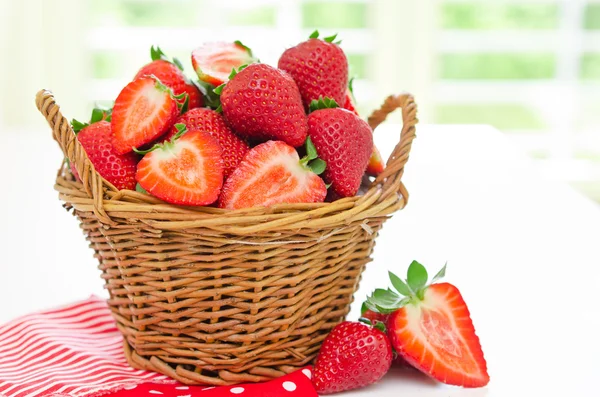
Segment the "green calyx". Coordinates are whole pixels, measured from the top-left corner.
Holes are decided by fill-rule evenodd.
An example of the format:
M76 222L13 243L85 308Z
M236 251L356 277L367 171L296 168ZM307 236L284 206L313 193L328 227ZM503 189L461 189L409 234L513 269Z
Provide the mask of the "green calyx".
M158 149L165 150L171 150L174 146L176 142L181 136L187 132L187 128L185 124L181 123L175 124L177 132L171 139L162 143L156 143L150 148L146 150L140 150L136 148L133 148L133 151L138 154L143 155L147 154Z
M310 137L307 137L305 144L306 151L307 155L300 159L300 163L304 168L309 170L318 175L319 175L325 171L327 165L325 161L319 158L315 147Z
M98 105L96 105L92 111L91 117L89 122L81 122L75 119L72 119L71 124L73 131L77 134L83 129L94 123L101 121L105 121L110 122L112 117L112 108L109 108Z
M138 183L137 182L135 190L140 193L147 194L149 193Z
M358 321L370 326L372 326L375 328L376 328L384 333L386 332L386 327L384 323L376 320L374 324L371 320L367 319L369 318L361 317Z
M197 80L193 80L193 82L203 95L204 101L204 105L209 107L214 110L220 107L220 95L214 92L215 87L211 84L203 81Z
M427 284L428 280L428 275L425 267L416 261L413 261L408 268L406 281L401 279L393 273L389 272L390 281L394 289L376 289L367 299L363 305L363 309L385 314L390 313L410 303L416 303L423 300L425 292L429 285L434 283L445 276L446 265L433 277L430 284Z
M155 87L162 92L165 92L169 94L169 96L175 100L180 111L180 115L188 111L189 105L189 95L185 92L178 95L175 95L171 88L162 83L155 75L149 75L147 76L155 80Z
M249 56L253 58L254 57L251 48L250 48L242 43L240 40L237 40L233 43L241 47L245 50L246 50Z
M325 37L324 36L323 41L330 43L333 43L338 45L341 44L341 40L336 41L334 42L337 36L337 33L331 36ZM318 30L316 30L308 37L311 39L318 39L320 34Z
M335 100L328 97L319 97L318 101L313 99L309 105L309 113L318 110L331 108L335 108L339 107L339 105Z
M165 53L161 50L159 46L151 46L151 48L150 52L152 61L161 60L163 60L174 64L175 65L182 71L184 70L183 66L180 60L174 57L172 60L167 57Z

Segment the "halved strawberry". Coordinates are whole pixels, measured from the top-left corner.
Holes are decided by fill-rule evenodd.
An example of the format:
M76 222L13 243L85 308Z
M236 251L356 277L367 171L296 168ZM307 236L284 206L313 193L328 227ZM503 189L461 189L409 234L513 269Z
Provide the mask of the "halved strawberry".
M359 115L356 109L356 107L353 95L351 88L347 88L346 91L345 95L345 99L342 107L347 110L351 111L357 115Z
M206 43L192 51L192 65L200 80L216 86L218 86L228 81L232 69L237 68L243 65L252 63L258 61L254 57L250 48L244 45L239 40L232 43L220 42Z
M402 356L409 364L435 379L444 383L466 387L484 387L489 381L486 362L467 307L458 289L450 283L439 283L426 286L428 277L425 268L414 260L409 267L406 283L390 272L391 283L397 291L378 289L367 299L367 306L372 310L390 314L387 323L388 335L396 352ZM445 275L445 265L433 279L432 283Z
M142 67L135 76L133 80L143 77L147 77L154 76L173 91L174 95L182 97L179 101L182 106L188 100L188 109L196 108L203 105L202 95L197 87L191 82L187 78L183 72L183 67L181 63L177 58L169 59L160 48L151 46L151 56L152 62ZM182 94L188 94L186 99Z
M366 173L371 176L378 176L382 172L383 172L385 168L385 164L382 159L381 155L379 151L375 145L373 145L373 150L367 166Z
M170 89L155 79L148 77L143 77L131 82L121 91L114 104L111 123L114 136L114 142L115 150L119 153L126 153L154 140L166 132L173 124L179 114L178 104Z
M327 192L327 188L323 180L316 174L324 171L325 165L321 159L315 161L316 155L313 147L311 153L301 160L293 147L281 141L269 141L251 149L235 171L228 178L224 186L219 202L220 208L235 209L259 206L269 206L280 203L311 203L324 201Z
M221 148L217 140L208 133L196 130L186 131L185 126L179 124L180 132L169 141L156 145L148 151L138 165L136 178L141 187L150 194L172 204L189 205L208 205L216 201L220 193L223 182L223 167L221 155Z

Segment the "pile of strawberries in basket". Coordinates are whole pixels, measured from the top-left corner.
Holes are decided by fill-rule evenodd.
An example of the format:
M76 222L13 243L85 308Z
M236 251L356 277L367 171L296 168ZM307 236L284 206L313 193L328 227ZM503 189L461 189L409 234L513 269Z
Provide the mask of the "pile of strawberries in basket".
M118 189L138 190L173 204L193 206L216 205L222 208L232 209L288 203L316 203L356 195L365 174L375 176L383 171L384 165L373 141L372 130L355 110L348 72L348 61L335 36L320 39L315 31L308 40L284 51L275 67L259 62L250 49L238 41L231 43L207 43L192 51L191 60L198 79L188 79L178 59L171 60L157 47L151 49L152 62L142 67L131 82L124 87L116 99L112 109L95 108L88 124L73 120L72 125L79 141L99 174Z

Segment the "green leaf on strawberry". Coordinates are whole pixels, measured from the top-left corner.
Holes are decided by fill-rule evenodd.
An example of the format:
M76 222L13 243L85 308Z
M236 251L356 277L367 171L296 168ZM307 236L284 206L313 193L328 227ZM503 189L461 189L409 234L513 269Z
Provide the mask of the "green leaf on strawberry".
M310 137L307 137L306 144L306 149L307 155L309 160L313 160L317 158L318 156L316 149Z
M318 110L332 108L338 108L339 106L337 102L333 99L326 97L321 97L317 100L314 100L310 102L309 109L309 113Z
M217 109L220 105L220 95L214 92L215 88L212 84L199 80L193 80L194 85L197 87L202 94L204 98L204 104L212 109Z
M138 183L137 182L135 190L140 193L147 194L149 193Z
M329 43L332 43L335 39L337 37L337 33L331 36L325 37L324 36L323 40Z
M86 127L89 126L89 123L84 123L79 121L75 119L72 119L71 124L73 130L76 134Z
M249 56L252 57L253 57L253 54L251 49L247 46L243 44L240 40L237 40L233 43L243 48L247 51Z
M319 36L319 32L320 31L316 30L308 37L311 39L318 38Z
M431 284L427 285L428 275L425 267L416 261L413 261L408 268L406 280L402 280L392 272L388 272L391 283L395 290L389 289L376 289L367 299L364 305L370 310L381 313L391 313L411 302L419 301L423 300L425 291ZM445 274L446 265L435 275L432 283L443 277Z
M174 64L175 65L182 71L184 70L183 66L180 60L176 58L170 59L169 59L159 46L151 46L151 59L154 61L159 60L163 60Z

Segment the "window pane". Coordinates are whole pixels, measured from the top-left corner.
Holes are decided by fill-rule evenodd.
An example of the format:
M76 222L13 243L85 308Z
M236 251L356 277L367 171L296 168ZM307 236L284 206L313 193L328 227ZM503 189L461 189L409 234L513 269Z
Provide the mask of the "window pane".
M121 25L130 26L152 26L161 27L174 26L185 27L196 26L198 23L198 15L201 15L200 2L191 0L155 0L150 3L142 1L132 0L124 0L120 1L110 0L91 0L90 11L94 25L99 26L117 26Z
M491 2L483 3L447 3L442 5L441 20L442 27L448 29L552 29L558 27L558 6L554 4L530 4L526 5L508 4L491 4Z
M245 9L240 11L231 10L227 18L229 24L236 26L275 26L276 22L276 9L272 6L264 6L262 7L257 7L249 9Z
M596 30L600 29L600 4L588 4L585 11L584 24L584 28L592 30Z
M368 26L367 4L363 3L351 2L347 3L341 2L330 3L318 2L310 2L302 4L302 23L304 28L364 28Z
M581 79L600 79L600 53L587 53L582 55L581 62Z
M349 65L349 71L350 77L355 77L361 79L366 78L366 68L367 68L366 64L367 60L365 55L357 54L347 54Z
M442 79L548 79L553 77L555 73L555 62L554 55L550 54L507 54L495 53L493 54L445 54L441 55L441 68L440 73Z
M501 130L514 130L518 129L537 130L545 128L545 124L536 112L527 107L515 104L487 104L483 105L473 104L441 104L436 107L436 122L444 124L490 124Z
M110 51L98 51L93 53L92 58L93 77L98 79L117 78L122 76L124 67L122 54Z

